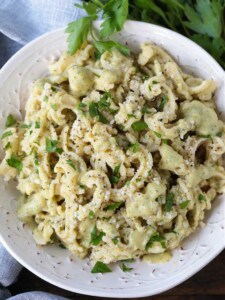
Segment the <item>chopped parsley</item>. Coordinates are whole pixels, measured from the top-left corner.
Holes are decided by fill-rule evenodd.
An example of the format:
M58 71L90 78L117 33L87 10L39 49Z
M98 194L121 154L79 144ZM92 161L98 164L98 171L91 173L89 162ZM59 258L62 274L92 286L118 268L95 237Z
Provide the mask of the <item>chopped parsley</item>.
M220 131L215 135L218 137L222 137L223 133L224 132Z
M95 218L95 214L92 210L90 211L89 212L89 218L91 219Z
M51 107L55 112L57 109L57 104L55 103L51 105Z
M102 210L106 211L110 211L118 209L123 203L124 205L124 202L122 201L118 202L116 202L107 206Z
M117 245L119 241L119 237L114 237L113 239L112 237L112 242L116 245Z
M91 271L91 273L105 273L112 272L110 268L107 265L100 261L97 261Z
M49 97L45 95L43 98L43 100L44 102L48 102L49 98Z
M11 143L9 141L4 148L6 150L10 148L11 147Z
M169 142L169 140L167 139L162 139L163 144L168 144Z
M19 127L21 128L30 129L32 125L30 124L23 124Z
M172 208L175 195L174 193L168 193L167 198L166 196L166 201L164 207L165 211L167 212L171 211Z
M103 236L105 236L105 233L103 232L99 232L98 234L97 230L96 226L95 226L92 231L91 234L91 243L96 246L97 245L102 241Z
M141 110L141 111L143 114L145 113L149 114L147 113L151 113L150 112L148 107L144 105Z
M133 143L132 150L133 151L131 152L136 153L139 146L139 144L137 141L134 145Z
M153 131L155 135L159 138L161 138L161 134L159 132Z
M212 143L213 141L213 139L211 135L199 135L199 137L209 139Z
M1 137L1 141L2 140L7 137L12 135L12 132L10 131L6 131L8 132L4 132Z
M165 105L168 100L167 96L163 95L160 103L158 107L158 111L161 112L163 111Z
M11 167L15 168L19 173L22 170L23 166L22 162L18 156L14 154L12 154L10 158L6 160L8 165Z
M51 140L48 138L46 138L46 151L52 153L57 152L58 154L62 154L63 150L62 148L58 148L57 145L58 141L57 143L57 140Z
M203 194L199 194L198 199L200 202L205 201L206 201L206 199L204 195Z
M40 122L39 121L35 121L35 127L36 129L40 128Z
M165 239L165 237L161 235L158 232L156 233L150 237L150 238L146 245L146 249L150 248L151 247L152 247L154 242L159 242L164 249L166 248Z
M133 114L127 114L128 118L135 118L136 120L136 116Z
M85 103L80 102L77 106L77 109L83 112L84 112L84 110L87 106L87 104Z
M128 272L134 269L129 267L127 267L123 262L120 267L121 268L123 272Z
M66 161L68 165L74 169L75 171L76 169L76 168L73 161L69 159L69 160Z
M137 121L133 123L132 124L131 126L133 130L137 132L142 131L148 128L148 125L143 121Z
M89 107L89 113L92 118L97 118L97 120L98 120L104 124L107 124L108 122L108 121L102 114L99 110L98 103L94 102L90 102Z
M10 114L7 118L6 121L5 125L6 127L10 127L16 123L16 120L13 115Z
M190 202L190 200L186 200L186 201L181 202L179 205L181 209L185 209L188 205Z
M117 165L113 171L113 173L110 177L109 175L109 179L111 183L112 184L117 184L119 182L120 176L119 171L120 167L120 163L118 166Z
M160 82L158 82L154 80L153 79L152 84L158 84Z

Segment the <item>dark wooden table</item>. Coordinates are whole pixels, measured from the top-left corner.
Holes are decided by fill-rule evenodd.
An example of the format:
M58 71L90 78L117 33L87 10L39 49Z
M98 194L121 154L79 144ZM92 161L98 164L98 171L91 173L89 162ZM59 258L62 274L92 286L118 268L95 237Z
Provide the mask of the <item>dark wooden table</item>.
M156 296L143 298L145 299L158 300L210 300L225 299L225 250L208 265L194 276L188 280L176 287L162 294ZM43 291L66 297L70 299L88 300L95 299L99 297L93 297L82 295L75 294L62 289L56 287L42 280L31 273L27 270L23 269L16 283L10 287L10 292L14 295L24 292L33 291Z

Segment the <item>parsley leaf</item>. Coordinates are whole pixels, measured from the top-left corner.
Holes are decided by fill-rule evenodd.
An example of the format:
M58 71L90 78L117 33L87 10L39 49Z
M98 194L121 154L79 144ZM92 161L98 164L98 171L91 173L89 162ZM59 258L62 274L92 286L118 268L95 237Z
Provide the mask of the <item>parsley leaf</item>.
M161 138L161 134L159 132L153 131L155 135L159 138Z
M136 153L139 146L139 144L137 141L134 145L133 143L132 149L133 153Z
M109 177L109 179L112 185L113 184L117 184L119 182L120 176L119 171L120 167L120 163L118 166L116 166L114 170L112 175Z
M28 124L23 124L19 127L21 128L30 129L32 125Z
M190 202L190 200L186 200L186 201L181 202L179 205L181 209L185 209L188 205Z
M98 105L98 103L94 102L90 102L89 107L89 112L90 116L94 118L95 116L97 119L98 120L104 124L107 124L108 122L108 120L101 114L103 113L100 113Z
M93 268L92 267L91 273L103 273L112 272L110 268L105 264L103 262L97 261Z
M68 47L69 53L72 55L76 52L87 39L88 32L92 25L92 22L97 19L97 15L89 15L91 16L84 17L74 22L69 23L67 27L65 32L70 34L69 35L67 39L68 45Z
M6 127L10 127L16 123L16 119L13 117L14 116L10 114L7 118L5 125Z
M95 214L92 210L90 211L89 212L89 218L91 219L95 218Z
M102 39L106 38L114 33L114 31L120 31L122 28L126 19L127 19L128 11L128 0L109 0L111 1L107 1L105 6L104 7L103 20L104 20L101 25L100 36L101 40Z
M68 165L74 169L75 171L76 169L76 168L73 161L69 159L69 160L66 161Z
M11 131L7 131L3 133L1 137L1 141L2 140L7 137L12 135L12 132Z
M105 51L109 51L113 49L117 49L118 50L123 54L126 56L130 54L130 50L129 48L118 43L114 41L95 41L94 44L95 47L98 51L99 55L103 54Z
M52 153L56 151L57 147L57 140L51 140L48 138L46 138L46 151Z
M19 173L22 170L23 166L23 165L20 159L17 155L13 154L12 154L10 158L6 160L8 165L11 167L15 168Z
M143 121L137 121L133 123L132 124L131 126L134 131L139 132L137 131L142 131L148 128L148 125Z
M167 198L166 196L166 201L164 207L165 211L167 212L171 211L172 208L175 195L174 193L168 193Z
M204 195L203 194L199 194L198 199L200 202L205 201L206 201L206 199Z
M166 103L168 100L167 96L163 95L160 103L158 109L159 112L162 112Z
M39 121L35 121L35 127L36 129L40 128L40 122Z
M122 262L121 267L122 271L124 272L128 272L134 269L129 267L128 267L123 263Z
M107 206L102 210L106 211L110 211L118 209L123 203L124 205L124 202L122 201L118 202L116 202Z
M103 236L105 236L105 234L106 233L102 232L97 233L97 229L96 226L95 226L92 231L91 234L91 243L96 246L97 245L102 241Z
M158 233L153 234L150 238L146 245L146 249L147 249L151 247L152 247L154 242L159 242L164 249L166 248L165 239L165 237L161 235L157 232Z
M223 133L224 132L220 131L215 135L218 137L222 137Z
M114 237L113 239L112 237L112 242L116 245L117 245L119 241L119 237Z

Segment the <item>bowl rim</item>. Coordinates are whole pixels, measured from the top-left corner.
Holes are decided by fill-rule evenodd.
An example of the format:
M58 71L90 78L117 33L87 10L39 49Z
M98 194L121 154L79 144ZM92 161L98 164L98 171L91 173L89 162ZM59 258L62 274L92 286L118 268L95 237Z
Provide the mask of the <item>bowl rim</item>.
M66 285L48 277L34 268L27 262L23 259L19 257L13 247L8 244L1 234L1 229L0 231L0 241L9 253L22 265L34 274L49 283L61 288L69 291L86 295L102 297L124 298L128 298L145 297L151 295L155 295L166 291L180 284L195 274L203 268L217 256L221 252L225 249L225 243L219 242L214 246L212 251L206 257L206 255L200 260L198 264L195 264L191 271L183 272L180 276L178 280L173 283L169 282L168 284L161 287L157 289L155 289L153 293L147 292L140 289L135 289L131 295L125 294L124 296L124 292L117 291L116 295L113 295L113 291L109 291L98 289L92 291L76 288L70 288L66 286ZM157 30L162 33L164 33L191 45L196 49L204 53L205 57L207 56L210 61L221 75L221 77L225 77L225 73L221 66L220 66L210 54L197 44L191 40L181 34L161 26L149 23L128 20L124 23L127 28L129 25L134 24L140 28L149 27L148 29L153 30ZM8 68L13 68L17 60L17 58L24 54L23 53L31 48L37 43L53 35L60 35L64 32L65 35L65 26L57 29L50 31L36 38L27 44L23 47L6 62L0 71L0 78ZM98 27L102 21L95 21L94 25Z

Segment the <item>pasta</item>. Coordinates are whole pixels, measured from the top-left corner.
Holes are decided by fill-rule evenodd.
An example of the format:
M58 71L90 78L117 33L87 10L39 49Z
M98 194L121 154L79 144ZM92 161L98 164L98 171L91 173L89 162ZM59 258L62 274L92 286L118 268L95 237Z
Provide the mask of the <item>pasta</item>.
M0 173L7 181L17 177L18 183L17 188L21 193L18 210L18 216L24 223L32 224L34 240L40 245L57 242L62 244L78 257L83 258L89 255L92 260L106 263L149 255L164 255L164 261L168 260L168 252L179 246L183 240L199 227L217 194L225 192L225 175L222 159L225 149L225 125L218 119L213 98L217 84L212 80L197 78L183 72L171 56L158 46L148 43L141 44L141 54L127 57L116 50L104 52L99 59L95 59L95 50L92 44L85 43L72 57L66 52L49 67L50 75L35 82L26 105L25 121L16 121L12 115L7 118L6 127L1 139L5 154L0 166Z

